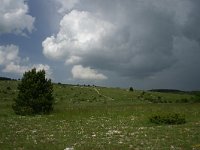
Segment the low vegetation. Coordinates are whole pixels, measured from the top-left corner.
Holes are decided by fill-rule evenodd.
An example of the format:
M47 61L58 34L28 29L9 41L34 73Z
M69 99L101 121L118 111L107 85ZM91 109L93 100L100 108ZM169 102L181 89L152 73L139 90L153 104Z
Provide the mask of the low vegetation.
M164 150L173 149L191 149L198 150L200 147L200 104L193 100L198 97L198 93L171 93L155 92L135 90L129 93L129 89L111 88L102 87L58 84L53 84L53 96L55 100L54 110L48 115L44 115L26 116L16 115L12 108L13 100L18 95L19 91L17 88L21 81L10 81L0 81L0 149L27 149L48 150L72 148L76 149L111 149L115 150L120 149L160 149ZM157 124L149 119L152 118L160 118L155 116L160 116L164 122L174 122L172 123L162 123ZM187 99L187 102L179 102L181 99ZM176 123L182 119L182 123Z
M155 114L150 117L150 121L153 123L158 124L167 124L171 125L178 124L182 124L186 123L186 120L184 115L177 113L157 113L159 114Z

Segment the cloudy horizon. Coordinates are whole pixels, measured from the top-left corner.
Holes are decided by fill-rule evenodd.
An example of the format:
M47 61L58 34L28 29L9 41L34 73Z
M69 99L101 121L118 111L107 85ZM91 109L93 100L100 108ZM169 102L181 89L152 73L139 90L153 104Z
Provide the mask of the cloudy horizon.
M94 84L103 86L122 87L128 87L132 86L137 89L151 89L162 88L186 90L200 90L200 15L200 1L196 0L106 0L36 0L32 1L28 0L1 0L0 11L0 76L5 76L13 78L20 78L24 72L34 67L38 69L44 69L47 73L48 77L52 78L53 82L58 82L74 84Z

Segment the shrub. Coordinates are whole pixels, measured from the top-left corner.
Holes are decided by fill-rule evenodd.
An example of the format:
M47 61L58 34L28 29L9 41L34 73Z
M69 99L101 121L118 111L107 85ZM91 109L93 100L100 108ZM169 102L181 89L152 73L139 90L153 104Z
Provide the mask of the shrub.
M7 87L7 90L11 90L11 87Z
M193 101L196 103L199 103L200 101L200 94L197 95L197 93L194 98L193 97Z
M160 114L155 114L150 117L150 122L157 124L171 124L169 125L176 124L184 124L186 121L185 116L178 113L158 113Z
M142 91L141 96L147 95L146 94L146 92L144 91Z
M4 93L2 94L7 94L9 93L5 90L1 91Z
M133 91L133 87L130 87L129 90L130 91L132 92Z
M186 98L184 98L176 100L176 103L188 103L190 101Z
M53 105L54 99L52 93L53 95L53 84L52 84L50 79L46 79L45 76L45 71L43 70L37 72L35 68L27 72L25 72L21 80L21 83L19 83L18 88L19 92L17 98L14 99L14 103L12 107L16 114L23 115L39 114L43 113L48 113L53 110Z

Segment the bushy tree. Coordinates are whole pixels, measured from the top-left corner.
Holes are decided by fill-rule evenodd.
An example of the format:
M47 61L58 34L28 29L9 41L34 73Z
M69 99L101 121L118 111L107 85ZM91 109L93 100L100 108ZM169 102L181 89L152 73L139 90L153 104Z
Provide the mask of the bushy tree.
M33 69L27 72L25 72L22 78L20 84L19 82L18 88L19 92L17 98L14 99L13 110L14 110L16 114L24 115L39 114L43 114L51 112L53 109L54 98L53 97L53 84L52 84L50 79L46 79L45 76L45 72L44 70L36 71L36 69L34 67Z
M133 91L133 87L130 87L129 90L130 91L132 92Z

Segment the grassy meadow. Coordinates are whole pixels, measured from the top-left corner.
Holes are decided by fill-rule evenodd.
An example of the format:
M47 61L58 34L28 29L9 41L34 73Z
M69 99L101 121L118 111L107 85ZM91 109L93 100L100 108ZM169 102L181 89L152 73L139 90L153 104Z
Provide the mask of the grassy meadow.
M151 150L167 150L171 149L178 150L196 150L200 149L200 103L197 103L197 97L190 93L164 93L134 90L133 93L126 89L88 86L81 86L57 84L54 85L54 89L55 105L54 110L50 115L20 116L15 114L12 109L13 98L17 96L17 85L19 81L0 81L0 150L14 149L19 150L35 149L38 150L63 150L66 148L74 148L74 150L107 149L116 150L120 149ZM153 114L162 112L172 112L184 114L187 122L180 125L158 125L150 122L149 117Z

